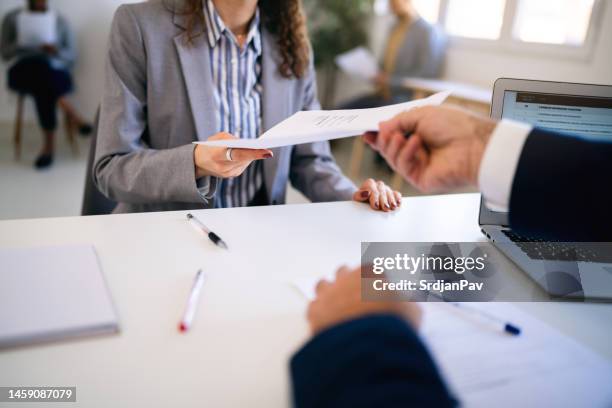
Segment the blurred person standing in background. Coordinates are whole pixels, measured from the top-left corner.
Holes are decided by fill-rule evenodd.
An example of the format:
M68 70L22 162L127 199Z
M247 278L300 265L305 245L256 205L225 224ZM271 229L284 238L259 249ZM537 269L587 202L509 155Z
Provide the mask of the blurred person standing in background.
M47 0L28 0L27 9L19 8L7 14L3 20L0 47L2 58L11 64L8 73L8 85L10 89L22 95L31 95L34 99L40 126L44 132L44 142L42 150L35 163L35 168L42 169L51 166L53 162L55 133L57 126L57 118L56 109L58 105L66 112L81 134L90 134L92 129L77 113L65 97L74 88L70 71L75 59L75 50L74 39L66 20L48 7Z
M376 89L374 93L362 96L343 105L342 109L356 109L376 107L412 100L412 92L401 86L401 80L408 77L429 78L436 78L440 76L446 51L447 40L443 32L423 19L415 8L411 0L389 0L390 8L396 18L396 22L393 26L388 37L386 48L381 65L382 69L373 80Z

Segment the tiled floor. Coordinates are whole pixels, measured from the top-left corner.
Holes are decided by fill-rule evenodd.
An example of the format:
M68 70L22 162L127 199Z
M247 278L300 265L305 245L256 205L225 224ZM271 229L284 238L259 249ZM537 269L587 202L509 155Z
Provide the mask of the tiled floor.
M58 132L58 142L55 166L46 171L37 171L32 167L41 143L41 135L37 127L32 125L24 126L22 159L18 161L14 160L12 140L13 129L11 123L2 123L0 129L0 219L31 218L80 215L89 139L79 139L79 156L73 156L62 132ZM374 153L366 148L360 173L355 182L359 184L368 177L380 179L390 183L392 174L385 166L374 164ZM333 150L340 167L347 171L351 157L353 139L346 139L332 143ZM288 193L288 203L306 202L305 198L295 190L291 189ZM405 183L401 190L404 195L414 195L418 193Z

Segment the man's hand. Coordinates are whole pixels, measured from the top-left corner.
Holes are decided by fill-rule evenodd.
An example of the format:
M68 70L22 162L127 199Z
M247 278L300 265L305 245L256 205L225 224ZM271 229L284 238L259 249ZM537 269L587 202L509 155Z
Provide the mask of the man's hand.
M353 270L343 267L337 271L335 283L324 280L319 282L316 288L317 298L309 304L307 316L313 335L343 322L373 314L395 314L404 319L416 329L420 325L421 311L417 304L410 302L364 302L361 298L361 271L360 267Z
M414 109L399 115L389 121L381 123L379 133L369 133L364 136L366 142L383 156L392 168L405 179L423 192L440 192L466 186L473 186L477 184L479 167L487 144L496 126L496 122L455 108L443 107L425 107Z

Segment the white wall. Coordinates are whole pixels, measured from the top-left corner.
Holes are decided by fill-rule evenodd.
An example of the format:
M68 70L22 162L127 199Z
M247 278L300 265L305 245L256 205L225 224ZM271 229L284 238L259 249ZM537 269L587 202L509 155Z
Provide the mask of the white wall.
M497 78L504 77L571 82L605 84L612 85L612 2L607 2L601 21L601 27L593 55L585 60L570 59L566 58L517 53L486 52L482 50L478 50L454 47L449 50L445 77L452 80L468 82L485 86L491 86Z
M76 107L88 118L92 118L98 105L103 89L103 82L104 64L109 30L114 12L120 4L135 1L123 0L51 0L49 4L64 15L71 25L76 37L79 56L74 73L76 91L71 97ZM12 121L15 114L15 96L6 89L6 64L2 63L0 70L2 84L0 88L0 121ZM25 4L26 0L0 0L0 16L4 16L9 11ZM27 119L33 118L33 105L30 100L27 107Z

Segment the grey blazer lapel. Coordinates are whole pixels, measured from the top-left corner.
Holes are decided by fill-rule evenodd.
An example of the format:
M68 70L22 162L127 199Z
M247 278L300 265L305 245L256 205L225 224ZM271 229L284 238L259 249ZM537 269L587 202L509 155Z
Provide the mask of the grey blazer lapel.
M276 40L267 30L262 29L262 75L263 99L262 103L263 117L263 131L267 130L284 120L293 113L291 103L291 92L295 82L281 76L279 70L280 56L277 51ZM264 172L267 189L270 197L275 197L277 192L284 191L284 186L275 186L275 176L281 173L277 169L290 159L286 156L290 154L290 149L284 148L280 149L275 149L275 156L271 159L264 160Z
M183 32L174 38L174 42L178 53L181 67L186 88L197 133L198 140L204 140L216 133L219 128L218 108L216 99L214 95L214 88L211 71L209 52L210 47L204 35L200 35L194 38L192 44L187 44ZM181 22L181 16L175 14L175 22L178 26Z

